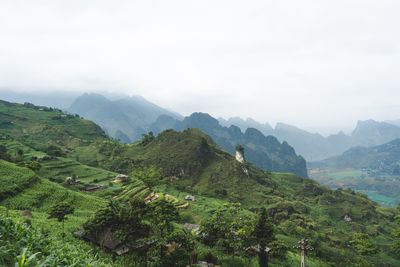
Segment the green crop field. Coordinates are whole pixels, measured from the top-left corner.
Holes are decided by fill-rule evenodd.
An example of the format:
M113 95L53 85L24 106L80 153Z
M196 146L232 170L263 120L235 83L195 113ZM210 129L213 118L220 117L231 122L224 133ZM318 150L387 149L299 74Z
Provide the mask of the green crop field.
M399 187L400 185L400 179L397 177L383 179L365 174L363 171L354 169L339 170L333 169L324 169L317 172L311 172L310 177L315 180L332 188L348 188L365 194L374 201L382 205L394 207L400 203Z
M0 200L5 199L5 198L16 194L22 191L27 187L36 182L37 180L36 176L34 172L28 169L19 167L14 164L1 160L0 161Z
M42 168L38 172L39 175L46 178L52 178L61 181L65 181L66 178L75 175L77 180L85 184L95 183L97 184L106 185L118 174L111 171L107 171L103 169L92 167L82 164L72 159L59 157L54 159L53 159L42 162Z

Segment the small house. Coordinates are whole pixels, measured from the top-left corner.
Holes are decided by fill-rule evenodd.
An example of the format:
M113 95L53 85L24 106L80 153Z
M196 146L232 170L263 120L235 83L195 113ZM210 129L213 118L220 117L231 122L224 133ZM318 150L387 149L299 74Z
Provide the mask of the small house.
M145 204L148 204L154 201L159 198L159 194L158 194L154 192L150 193L145 199L144 197Z
M90 192L96 191L102 188L102 186L100 185L94 184L90 184L92 185L88 185L85 187L85 191Z
M215 267L218 265L214 265L214 263L207 262L205 261L198 261L196 265L194 266L199 267Z
M349 222L353 221L352 220L352 219L347 213L344 217L344 221Z
M193 233L197 235L200 231L200 225L197 224L185 223L183 226L184 229L189 232Z
M115 183L119 183L128 181L129 177L128 175L123 174L119 174L114 178L113 178L112 182Z
M195 196L191 195L186 195L185 198L186 201L195 201Z
M24 218L31 219L33 217L32 212L29 210L24 210L21 212L21 216L26 217Z

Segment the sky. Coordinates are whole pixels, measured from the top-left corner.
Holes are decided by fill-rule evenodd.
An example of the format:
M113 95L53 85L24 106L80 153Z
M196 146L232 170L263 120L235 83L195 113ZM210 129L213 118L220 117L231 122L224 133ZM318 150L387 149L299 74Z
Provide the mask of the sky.
M26 91L76 91L81 92L104 91L143 96L154 103L186 115L196 111L208 112L216 117L251 117L262 122L283 122L296 125L307 130L325 134L340 131L351 131L357 121L366 119L387 120L400 119L400 15L400 1L378 0L321 0L207 1L171 0L165 1L93 1L89 0L47 1L0 0L0 90L11 89Z

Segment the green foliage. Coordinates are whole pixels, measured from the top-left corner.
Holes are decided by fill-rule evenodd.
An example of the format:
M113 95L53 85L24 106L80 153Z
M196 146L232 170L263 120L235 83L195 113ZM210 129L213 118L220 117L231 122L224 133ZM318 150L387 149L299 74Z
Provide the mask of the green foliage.
M122 192L115 198L118 200L122 201L127 202L134 199L143 199L150 194L150 190L149 189L142 181L138 179L134 179L127 184L122 186Z
M7 149L4 145L0 145L0 159L6 160L9 161L11 160L11 156L8 153Z
M267 214L267 210L264 208L262 208L256 225L253 233L255 241L259 246L258 259L259 257L259 265L260 267L264 267L268 266L268 256L266 251L267 247L268 244L275 239L274 231L274 227L272 223Z
M151 188L159 184L160 184L162 177L160 170L155 166L146 166L144 167L140 167L132 171L131 174L132 177L137 178L144 182L144 184L150 188Z
M62 222L62 239L64 243L65 234L64 227L64 221L66 220L66 216L71 214L74 212L74 208L70 203L64 202L60 202L52 206L52 207L49 213L49 218L53 218L59 220L57 221Z
M142 136L141 145L145 146L146 145L153 141L155 139L154 135L152 131L148 132L150 133L144 134Z
M31 170L24 168L19 167L12 163L7 162L0 159L0 201L6 198L14 195L28 187L33 184L38 180L35 174Z
M55 157L60 157L65 156L65 154L60 147L51 144L46 147L45 152L49 155Z
M252 235L255 223L256 223L255 216L245 210L238 204L227 204L216 210L203 226L202 228L203 242L211 247L215 247L226 253L232 254L243 253L248 246L256 245L252 243Z
M371 239L370 238L367 234L363 233L355 233L354 236L353 240L350 241L350 245L354 247L357 252L362 255L372 255L378 253L378 249L376 245L372 243Z
M23 223L18 223L11 220L0 217L0 266L54 266L112 266L108 263L99 259L98 256L94 255L92 251L88 250L77 244L62 244L57 240Z
M100 185L107 185L111 178L115 177L117 173L110 171L85 165L73 159L61 157L47 160L41 162L41 168L36 171L42 178L52 179L64 182L67 177L74 177L83 184L89 184L95 179L97 179Z
M10 206L11 209L18 209L22 210L26 209L31 210L39 210L48 212L55 203L65 201L73 204L83 214L91 213L95 209L100 208L106 201L100 198L78 192L71 191L57 184L42 179L40 180L16 195L8 198L1 204L6 204Z
M163 238L167 235L172 232L173 228L172 222L179 220L179 214L177 210L174 205L165 199L161 199L160 201L154 202L150 204L151 216L151 220L153 224L159 235Z
M103 233L106 229L111 229L117 239L123 241L128 244L133 245L137 240L148 236L150 230L148 225L144 221L144 216L146 215L147 211L146 207L143 202L135 200L130 202L126 205L116 201L110 201L107 206L97 211L91 219L84 224L84 229L92 236L98 239L98 233Z
M165 251L160 259L160 265L167 267L174 267L187 266L194 262L193 255L195 248L195 241L193 236L189 233L185 231L181 230L176 230L168 235L163 242L167 244L167 250Z
M74 208L70 203L66 202L59 202L53 206L49 212L49 218L52 218L56 219L60 222L64 221L67 215L71 214L74 212Z

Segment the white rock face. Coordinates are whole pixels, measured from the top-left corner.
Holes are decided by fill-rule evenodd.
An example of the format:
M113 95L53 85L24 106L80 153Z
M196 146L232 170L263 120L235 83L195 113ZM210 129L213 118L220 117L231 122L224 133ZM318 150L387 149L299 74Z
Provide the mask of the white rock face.
M241 163L244 163L244 157L242 153L238 151L236 151L236 155L235 156L237 161Z

